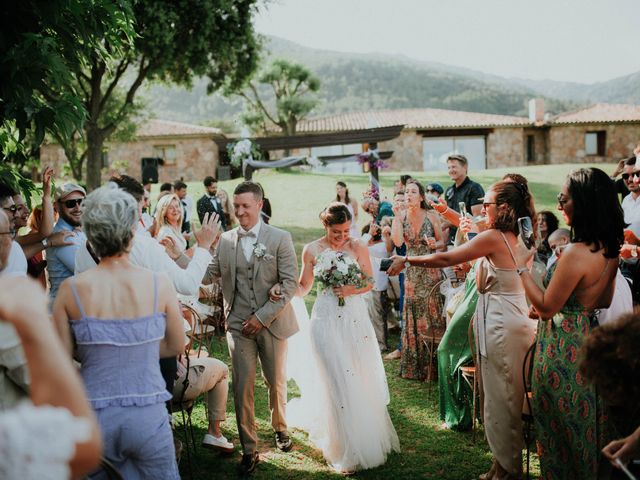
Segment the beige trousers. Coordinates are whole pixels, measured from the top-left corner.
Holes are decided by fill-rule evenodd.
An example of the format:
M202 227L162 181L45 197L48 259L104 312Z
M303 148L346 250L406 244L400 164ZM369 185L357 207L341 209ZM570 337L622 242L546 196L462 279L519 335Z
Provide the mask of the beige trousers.
M269 395L269 408L271 415L271 423L275 432L287 430L285 411L287 398L286 365L287 340L277 339L264 327L255 338L248 338L235 329L227 330L227 341L232 363L232 381L238 431L244 454L253 454L257 449L257 437L255 424L254 397L257 361L260 360L262 375L267 387Z
M226 418L226 405L228 397L228 368L226 364L219 360L207 357L201 358L191 357L189 364L188 379L189 383L184 395L184 401L190 401L194 400L201 394L206 392L206 398L210 423L217 421L224 421ZM183 388L185 378L187 375L187 369L182 364L178 366L178 377L174 385L173 392L173 401L179 401Z

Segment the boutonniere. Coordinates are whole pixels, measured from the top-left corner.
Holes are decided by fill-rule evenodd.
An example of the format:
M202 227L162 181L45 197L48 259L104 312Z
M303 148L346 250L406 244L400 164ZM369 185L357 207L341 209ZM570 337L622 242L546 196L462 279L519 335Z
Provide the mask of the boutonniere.
M255 242L254 246L253 251L254 256L259 259L265 256L266 252L266 247L264 244Z

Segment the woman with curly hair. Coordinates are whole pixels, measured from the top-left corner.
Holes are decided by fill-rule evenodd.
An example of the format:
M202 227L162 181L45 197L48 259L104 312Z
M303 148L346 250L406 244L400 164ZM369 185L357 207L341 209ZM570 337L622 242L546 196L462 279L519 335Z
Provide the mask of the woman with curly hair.
M640 397L640 357L637 352L640 344L640 311L621 316L616 322L597 328L586 340L582 350L582 361L579 368L582 375L594 384L608 405L616 437L621 438L610 443L602 450L604 454L615 466L615 460L620 459L624 465L632 458L640 458L640 409L637 402ZM640 468L637 468L636 474L640 473Z
M533 361L532 404L542 477L546 479L599 479L600 451L607 441L607 418L602 403L593 386L587 384L578 370L578 351L597 323L594 310L610 306L614 291L619 249L623 242L624 220L613 182L603 171L593 168L585 168L570 173L558 197L558 209L571 229L571 242L564 250L560 258L549 271L545 280L546 290L540 289L526 269L521 270L521 278L529 300L541 318L536 340L537 344ZM524 266L536 250L526 251L523 247L518 254L519 267Z
M487 217L488 230L480 233L468 242L447 252L420 256L394 257L394 262L387 272L391 275L396 274L406 266L410 271L416 267L438 268L460 264L479 258L475 268L479 296L476 311L475 332L477 357L484 393L484 424L488 443L495 458L492 468L480 479L508 479L519 478L522 470L522 423L521 416L524 397L524 388L521 371L524 358L535 336L535 322L528 318L528 308L522 284L519 278L513 251L517 242L518 227L517 218L527 216L534 219L535 213L527 186L519 183L502 181L491 186L484 197L482 213Z

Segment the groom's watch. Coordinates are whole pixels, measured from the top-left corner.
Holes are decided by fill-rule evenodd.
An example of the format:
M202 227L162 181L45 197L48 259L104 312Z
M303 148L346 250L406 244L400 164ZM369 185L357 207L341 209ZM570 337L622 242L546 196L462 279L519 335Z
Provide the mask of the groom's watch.
M411 267L411 263L409 261L408 256L409 255L405 256L404 263L404 267L407 268Z

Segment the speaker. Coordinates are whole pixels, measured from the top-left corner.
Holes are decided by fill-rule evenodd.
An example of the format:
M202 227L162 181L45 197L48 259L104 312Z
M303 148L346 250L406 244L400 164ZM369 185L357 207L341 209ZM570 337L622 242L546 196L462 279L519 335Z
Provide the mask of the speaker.
M142 157L141 160L141 170L142 184L153 183L159 183L159 178L158 167L164 164L163 159L158 157Z

